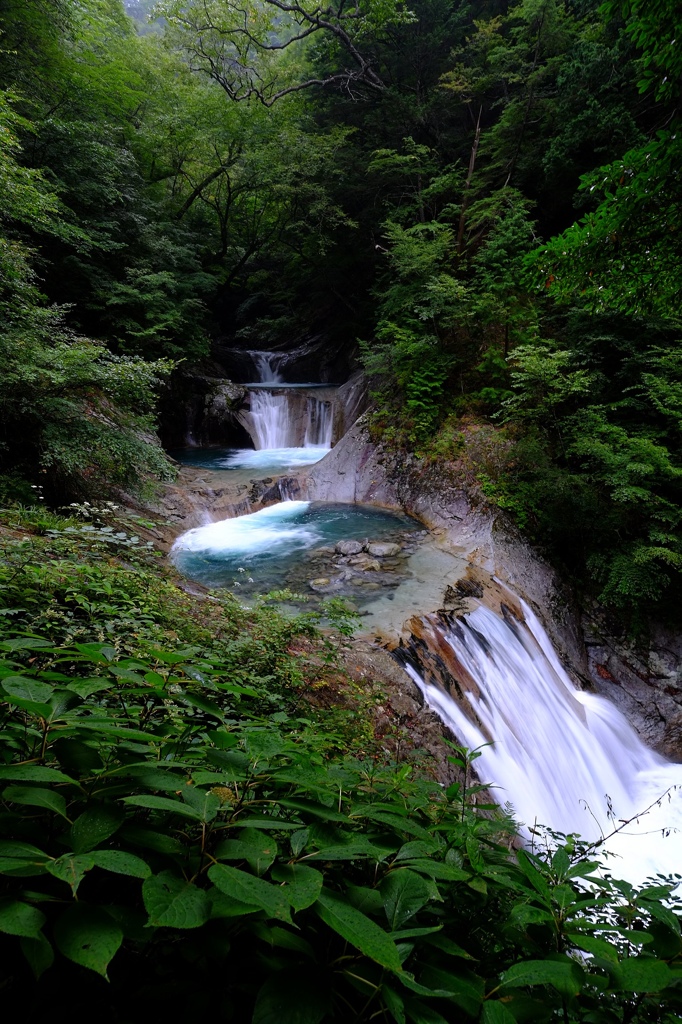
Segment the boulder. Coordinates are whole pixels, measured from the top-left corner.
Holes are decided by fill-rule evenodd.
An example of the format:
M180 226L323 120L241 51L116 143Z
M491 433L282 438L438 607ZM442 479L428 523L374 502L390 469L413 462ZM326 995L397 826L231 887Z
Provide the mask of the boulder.
M399 544L386 542L373 542L368 545L367 552L374 557L394 557L400 553L401 547Z
M360 554L363 550L363 545L361 542L353 540L342 540L336 544L335 549L337 553L346 556Z

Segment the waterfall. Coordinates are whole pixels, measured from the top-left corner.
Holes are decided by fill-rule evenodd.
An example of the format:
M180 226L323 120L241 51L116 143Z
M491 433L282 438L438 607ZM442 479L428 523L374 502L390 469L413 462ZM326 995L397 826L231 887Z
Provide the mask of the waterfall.
M501 617L482 605L463 618L440 614L415 621L424 624L424 635L395 653L433 708L463 744L473 749L487 743L475 765L483 783L494 783L493 795L501 803L510 803L527 842L532 841L530 830L538 823L563 834L576 833L593 843L608 835L623 821L642 815L601 846L613 854L607 865L614 874L641 883L648 875L679 871L682 866L682 765L672 764L645 747L621 713L605 699L576 688L562 667L539 620L522 601L523 622L507 612ZM437 680L439 671L450 694Z
M250 412L248 418L248 426L257 450L283 450L302 447L328 450L331 446L333 426L333 407L331 402L300 392L301 385L286 385L278 369L285 355L260 352L252 352L252 357L259 375L259 382L268 387L259 388L256 384L250 387Z

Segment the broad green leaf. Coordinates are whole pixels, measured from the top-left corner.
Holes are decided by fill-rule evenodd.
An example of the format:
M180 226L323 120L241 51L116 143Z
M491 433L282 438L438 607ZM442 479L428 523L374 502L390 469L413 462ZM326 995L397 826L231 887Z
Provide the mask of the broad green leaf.
M485 981L471 971L461 972L447 971L428 965L422 974L420 983L416 982L412 976L406 972L401 979L404 985L409 989L420 995L434 997L447 998L451 1000L473 1017L477 1016L484 997Z
M178 696L189 705L220 721L224 719L225 715L221 708L213 701L209 699L193 693L186 692Z
M47 703L54 692L53 687L43 682L29 678L20 676L8 676L2 682L2 688L8 695L30 701L40 703Z
M258 992L251 1024L320 1024L330 1008L330 992L320 979L311 976L310 972L281 971L268 979Z
M102 767L102 760L99 753L93 746L76 739L70 739L65 737L57 740L52 749L62 767L77 774L85 774Z
M57 922L54 931L55 942L62 953L77 964L92 970L106 978L108 965L120 947L123 939L123 932L104 911L83 903L75 903L67 909Z
M87 697L104 690L111 689L115 684L113 680L95 677L87 679L71 679L66 684L66 688L82 698L86 699Z
M345 889L345 893L352 905L362 912L370 916L381 914L384 906L384 899L379 889L375 889L364 886L356 886L347 882Z
M9 786L3 792L3 798L8 801L22 805L41 807L53 811L62 817L67 818L66 809L66 800L62 795L51 790L35 787Z
M255 905L244 903L229 896L219 890L215 887L208 889L208 894L211 904L210 918L227 918L240 917L261 912L261 908Z
M428 842L430 835L426 829L406 817L383 810L377 810L369 805L358 808L354 808L351 815L352 819L364 818L391 826L400 832L415 836Z
M672 981L673 975L667 964L663 961L646 957L625 958L620 962L619 981L618 988L626 992L641 993L653 993L661 991Z
M441 849L441 844L433 840L429 841L410 841L402 846L396 856L395 861L411 860L417 858L423 858L428 857L437 852Z
M49 861L46 865L47 871L55 877L67 883L75 896L78 888L85 874L94 867L95 863L92 854L66 854L57 859Z
M394 931L402 927L406 921L421 909L428 901L430 897L430 891L429 887L422 877L407 868L400 868L390 872L384 879L381 885L381 891L384 901L384 909L390 928Z
M381 988L381 995L386 1006L396 1024L406 1024L405 1008L402 996L384 982Z
M51 966L54 961L54 952L50 943L42 933L33 938L21 937L20 944L23 953L30 966L36 980Z
M201 821L201 816L195 809L190 807L180 800L174 800L167 798L144 794L140 795L121 798L125 804L156 810L159 810L189 818L197 821Z
M34 650L49 648L54 648L54 642L47 640L38 638L26 637L21 637L3 641L0 645L0 649L9 651L22 650Z
M571 995L579 994L583 981L583 973L578 964L572 961L566 960L530 960L515 964L502 974L501 984L506 987L530 986L538 984L550 984L562 994Z
M273 880L286 883L281 890L293 908L297 911L305 909L313 904L317 899L322 888L324 877L321 872L304 865L287 865L277 864L271 872Z
M55 769L36 765L18 765L14 766L3 766L0 770L0 780L43 783L69 783L77 785L70 777Z
M481 1016L481 1024L516 1024L516 1019L506 1007L503 1003L498 1000L488 1000L483 1005Z
M550 900L550 892L548 882L535 865L526 851L520 850L517 854L517 863L521 870L528 879L533 887L542 895Z
M441 1014L430 1006L416 999L411 999L406 1002L406 1009L409 1021L413 1024L450 1024Z
M212 821L220 810L221 802L218 796L208 790L201 789L193 785L184 785L181 794L184 801L189 806L199 815L201 821L206 822Z
M274 861L278 851L277 843L273 838L249 827L240 830L236 839L229 839L219 844L214 855L217 860L246 860L255 873L260 876L264 874Z
M107 664L111 663L118 653L113 646L102 643L77 643L73 646L84 656L86 660L91 660L98 664Z
M245 742L246 751L253 757L269 757L278 755L286 748L286 742L280 733L269 730L251 730L246 733Z
M94 850L91 855L95 865L100 868L115 873L145 879L151 875L151 870L145 861L133 854L124 851L114 850Z
M38 909L23 902L12 900L1 900L0 905L0 931L8 934L31 938L37 938L46 919Z
M316 958L314 950L310 943L291 930L277 925L272 926L268 923L263 921L255 921L250 923L250 932L274 948L282 948L302 953L314 961Z
M182 844L174 837L162 831L149 828L143 828L127 823L121 830L119 838L129 844L173 857L181 857L185 855L186 851Z
M208 876L220 891L242 903L258 907L276 919L291 923L289 904L288 900L282 889L244 871L221 864L216 864L209 869Z
M402 966L398 949L387 933L373 921L354 907L343 897L324 887L314 908L320 918L343 938L366 956L395 973L402 973Z
M48 720L52 715L53 709L51 705L47 703L41 703L24 698L7 695L4 699L7 703L24 711L28 714L35 718Z
M149 916L149 925L188 929L200 927L209 919L211 907L209 898L206 892L170 871L164 871L159 874L146 879L142 888L143 901Z
M281 806L298 811L324 821L339 821L348 824L349 820L348 816L325 805L314 801L301 798L286 798L278 801Z
M22 842L10 841L0 841L0 874L9 874L24 877L44 873L46 869L45 865L50 860L49 856L34 846Z
M603 939L581 934L569 933L568 937L572 945L575 945L577 948L603 958L614 963L618 963L618 952L615 946Z
M112 804L101 803L90 805L73 823L70 830L70 837L73 848L76 853L86 852L96 847L116 832L124 821L125 815L121 808Z
M404 862L406 867L429 876L435 879L447 881L468 881L471 877L471 873L449 864L429 859L418 858Z

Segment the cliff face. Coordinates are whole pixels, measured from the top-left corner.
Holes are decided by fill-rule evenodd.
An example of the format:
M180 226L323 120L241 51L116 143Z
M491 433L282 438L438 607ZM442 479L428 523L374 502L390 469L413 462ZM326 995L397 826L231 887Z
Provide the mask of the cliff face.
M470 566L464 579L453 579L440 607L451 607L453 595L466 590L467 581L491 595L497 579L527 601L540 616L561 659L578 684L602 694L618 706L648 745L671 760L682 761L682 638L653 624L648 640L634 644L618 633L603 610L595 606L582 611L554 571L505 519L474 503L466 486L441 465L426 469L417 458L397 456L372 443L362 419L353 427L333 451L298 480L300 496L313 500L353 501L400 509L421 520L434 534L444 549L463 556ZM436 612L438 608L419 608L419 615Z

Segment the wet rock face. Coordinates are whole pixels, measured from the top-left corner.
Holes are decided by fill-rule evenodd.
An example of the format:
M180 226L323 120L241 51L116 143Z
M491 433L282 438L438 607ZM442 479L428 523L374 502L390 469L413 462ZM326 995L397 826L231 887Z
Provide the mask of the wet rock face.
M594 607L582 617L588 657L588 678L594 690L614 703L635 727L645 743L671 760L682 762L682 637L660 626L654 626L647 638L636 643L617 633L613 625L599 608Z

